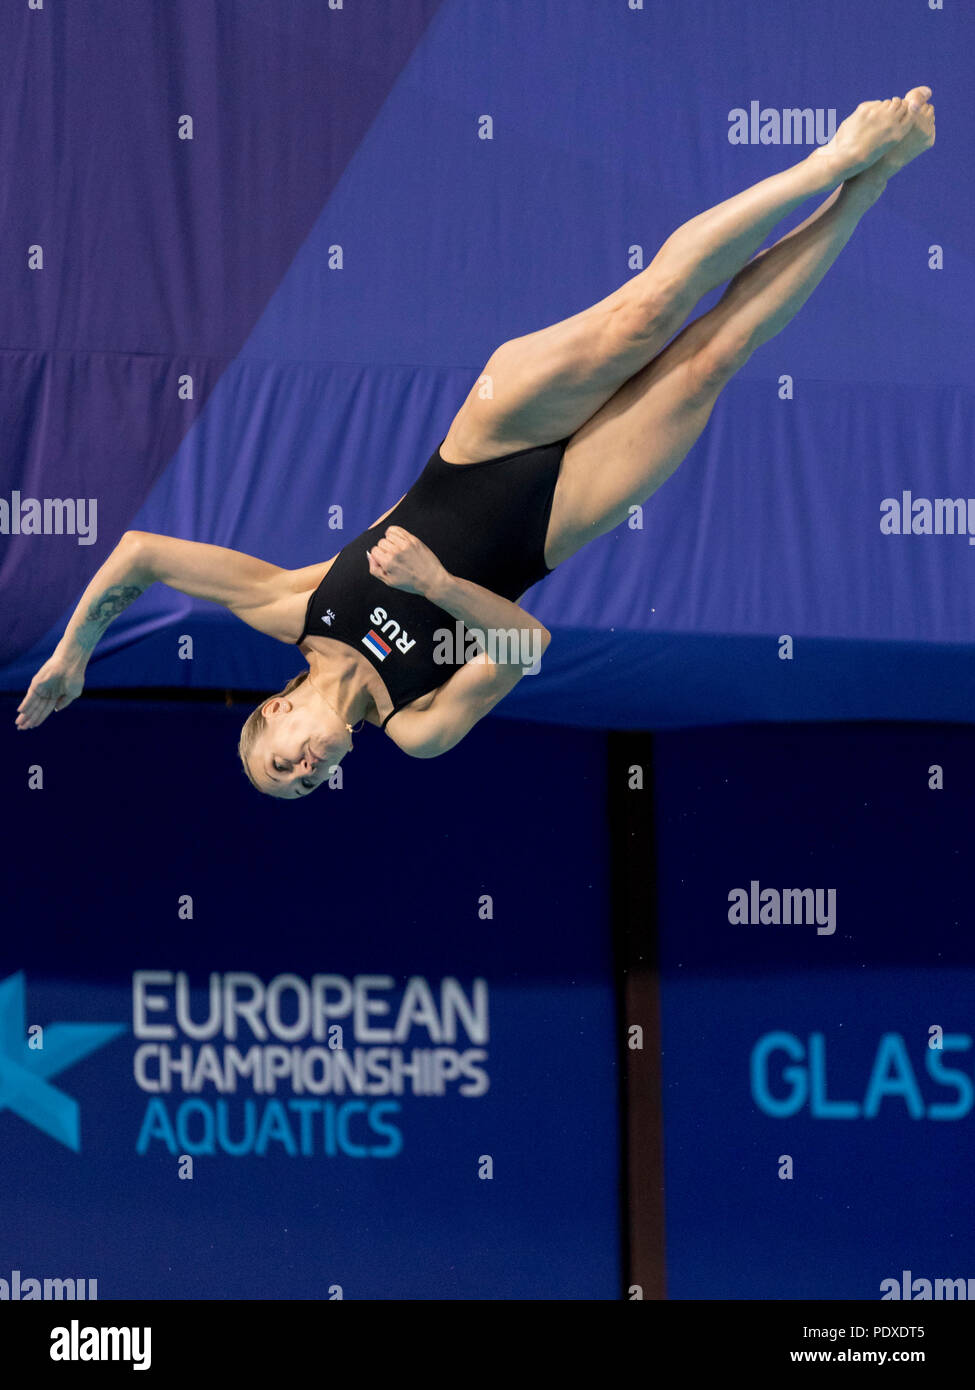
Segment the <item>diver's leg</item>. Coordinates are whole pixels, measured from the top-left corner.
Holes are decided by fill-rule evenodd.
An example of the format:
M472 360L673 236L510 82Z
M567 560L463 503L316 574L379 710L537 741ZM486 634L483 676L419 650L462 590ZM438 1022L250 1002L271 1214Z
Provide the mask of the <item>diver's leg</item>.
M883 192L888 177L934 141L934 109L925 104L901 147L835 191L815 215L743 268L714 308L687 326L662 353L626 382L569 441L563 459L546 541L546 562L554 567L587 542L620 524L633 504L643 502L672 474L702 432L719 392L759 346L780 331L806 301L852 235L861 218Z
M839 127L833 140L794 165L692 219L669 236L649 266L603 300L568 319L501 345L492 355L453 422L443 445L444 458L457 463L473 462L560 439L574 433L630 378L660 352L701 296L740 270L777 222L809 197L833 188L855 170L880 158L911 124L913 106L929 89L921 88L902 99L864 103Z

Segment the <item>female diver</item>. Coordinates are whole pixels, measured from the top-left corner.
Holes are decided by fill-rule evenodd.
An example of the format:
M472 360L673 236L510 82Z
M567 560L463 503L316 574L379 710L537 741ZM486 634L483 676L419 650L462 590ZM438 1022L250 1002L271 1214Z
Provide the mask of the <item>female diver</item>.
M519 680L550 641L550 633L516 602L523 592L593 539L615 527L669 477L699 438L721 389L760 345L778 333L803 305L894 173L935 142L930 88L918 86L904 97L863 103L840 125L833 139L794 165L699 215L671 234L648 267L603 300L568 319L500 346L483 368L494 389L472 388L440 446L409 491L367 530L325 563L291 571L232 550L143 532L127 532L88 586L57 648L33 679L15 720L20 729L34 728L81 693L87 658L111 620L155 581L225 606L251 627L301 650L308 667L249 716L238 747L248 778L261 791L288 800L310 794L343 759L360 720L379 726L412 757L433 758L454 746ZM452 664L439 655L444 630L456 630L458 621L470 630L521 634L512 659L496 660L488 651ZM755 254L775 224L811 196L829 194L813 215L767 250ZM717 305L678 332L696 301L726 280L731 281Z

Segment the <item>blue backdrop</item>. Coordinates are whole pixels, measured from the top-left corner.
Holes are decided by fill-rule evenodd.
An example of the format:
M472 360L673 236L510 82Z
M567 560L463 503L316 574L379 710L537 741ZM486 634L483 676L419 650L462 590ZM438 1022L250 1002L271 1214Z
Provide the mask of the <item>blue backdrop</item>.
M128 527L228 545L290 567L323 561L407 490L495 346L571 314L615 289L685 219L808 152L736 133L736 112L807 109L828 126L859 102L930 83L938 110L939 145L894 180L810 302L725 390L702 441L642 516L587 548L525 599L555 635L540 674L521 683L502 709L560 729L490 719L443 762L409 763L368 731L334 807L297 820L246 787L232 750L245 711L84 703L21 740L5 700L8 932L0 975L0 1173L5 1193L0 1272L99 1278L100 1296L324 1297L335 1283L350 1297L615 1297L619 1293L614 1050L601 728L851 717L971 721L974 672L971 334L975 209L970 91L975 12L955 0L756 0L675 5L648 0L181 0L49 0L0 7L3 350L0 354L0 688L20 693L57 638L86 581ZM965 1011L972 961L962 939L968 744L961 734L870 734L674 737L660 756L664 1058L669 1278L672 1296L875 1297L888 1274L967 1275L969 1091L930 1072L929 1027L953 1037L941 1065L971 1074ZM204 1110L176 1148L200 1148L191 1182L159 1133L136 1151L151 1096L133 1076L133 972L187 972L202 1016L208 974L393 976L395 983L486 980L491 1014L485 1095L396 1096L397 1153L361 1156L364 1111L305 1156L300 1107L270 1112L250 1081L229 1098L211 1086L188 1098L232 1103L233 1138L246 1132L249 1100L265 1118L264 1153L209 1152ZM88 686L278 688L302 663L222 612L156 586L113 624L88 670ZM728 924L726 892L751 881L837 888L841 924L831 936ZM30 502L77 502L75 533L30 530ZM958 500L953 534L925 532L925 505ZM909 518L900 535L880 529L888 498ZM944 793L926 790L926 768L952 763ZM430 1027L417 1023L404 1048L430 1046ZM23 1043L33 1024L46 1027L46 1052ZM861 1107L838 1118L823 1100Z
M713 730L661 735L656 742L668 1293L671 1298L880 1299L885 1279L972 1279L975 1268L971 1156L975 1071L971 1000L975 977L970 911L970 789L975 771L975 743L968 729L842 726ZM835 893L832 921L820 926L729 922L729 893L816 887Z
M970 718L973 553L966 534L882 534L883 500L968 499L973 420L969 323L974 283L973 128L968 109L975 12L953 0L935 10L923 0L663 4L652 0L399 0L394 11L377 0L175 0L161 11L144 0L85 0L68 6L2 8L0 42L8 56L8 117L0 125L3 181L5 348L0 365L3 496L97 499L97 536L11 535L0 563L5 605L3 683L24 686L94 568L128 526L230 545L289 566L321 561L388 507L414 480L494 346L575 312L623 282L680 221L808 152L782 143L732 143L736 111L810 109L824 131L858 102L927 82L935 89L940 143L895 180L806 308L730 385L692 457L647 508L642 530L618 529L577 556L527 600L557 635L541 677L512 696L507 712L606 726L802 716ZM196 606L164 591L141 599L108 633L89 682L277 686L294 665L286 650L215 612L193 664L177 661L175 639ZM784 677L774 642L784 632L801 643ZM344 534L324 529L331 505L344 507Z
M99 1298L325 1298L338 1285L347 1299L619 1298L620 1291L616 1034L609 931L604 736L491 721L465 740L454 758L417 763L370 740L356 748L355 767L309 816L253 794L232 754L239 709L84 701L52 732L43 790L29 790L13 732L3 733L4 763L17 771L8 787L4 882L8 930L0 958L0 1278L96 1278ZM175 980L132 983L136 971L184 973L193 989L192 1020L207 1020L209 976L245 971L264 986L291 975L280 1005L285 1030L194 1037L176 1022ZM344 1056L369 1053L366 1085L320 1085L339 1053L299 1024L298 993L316 974L363 980L366 999L389 1014L337 1015ZM484 981L488 1036L436 1036L444 978L455 979L467 998ZM301 1065L268 1087L248 1074L226 1087L227 1048L308 1053ZM427 982L435 1006L394 1042L371 1039L370 1030L392 1028L409 979ZM153 1090L161 1060L143 1048L189 1049L193 1075L174 1070L170 1091ZM136 996L161 999L143 1023L174 1029L168 1040L136 1032ZM391 1050L421 1071L398 1092L387 1085ZM59 1036L53 1024L122 1025L118 1034ZM199 767L206 767L205 793L186 795ZM180 1154L194 1157L193 1179L178 1176ZM438 1094L429 1054L449 1073ZM80 738L90 759L87 775L76 766ZM27 1029L42 1026L42 1048L29 1047ZM79 1105L77 1149L71 1139L71 1109ZM154 774L158 766L181 769L180 781ZM343 987L332 983L324 997L335 1006ZM113 795L97 791L111 766ZM81 777L96 791L82 799Z

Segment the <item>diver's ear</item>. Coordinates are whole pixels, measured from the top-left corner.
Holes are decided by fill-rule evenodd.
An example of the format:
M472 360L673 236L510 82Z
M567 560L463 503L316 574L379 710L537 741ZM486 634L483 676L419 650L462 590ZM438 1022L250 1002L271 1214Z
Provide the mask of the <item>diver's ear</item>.
M287 713L293 709L293 705L289 698L280 696L275 696L261 707L261 713L266 718L279 714Z

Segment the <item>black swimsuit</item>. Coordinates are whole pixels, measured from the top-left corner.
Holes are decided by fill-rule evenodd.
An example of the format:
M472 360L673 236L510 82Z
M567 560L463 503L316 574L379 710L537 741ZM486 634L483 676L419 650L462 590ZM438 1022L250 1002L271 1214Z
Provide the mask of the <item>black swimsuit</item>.
M566 439L479 463L449 464L437 449L407 493L384 520L344 545L309 601L299 645L307 635L320 635L344 642L366 656L380 674L394 705L381 727L406 704L445 683L465 658L462 646L454 663L434 659L438 648L442 658L445 632L454 638L458 620L424 597L391 587L370 573L366 553L392 524L401 526L426 544L448 572L515 601L530 587L551 572L544 559L544 543Z

